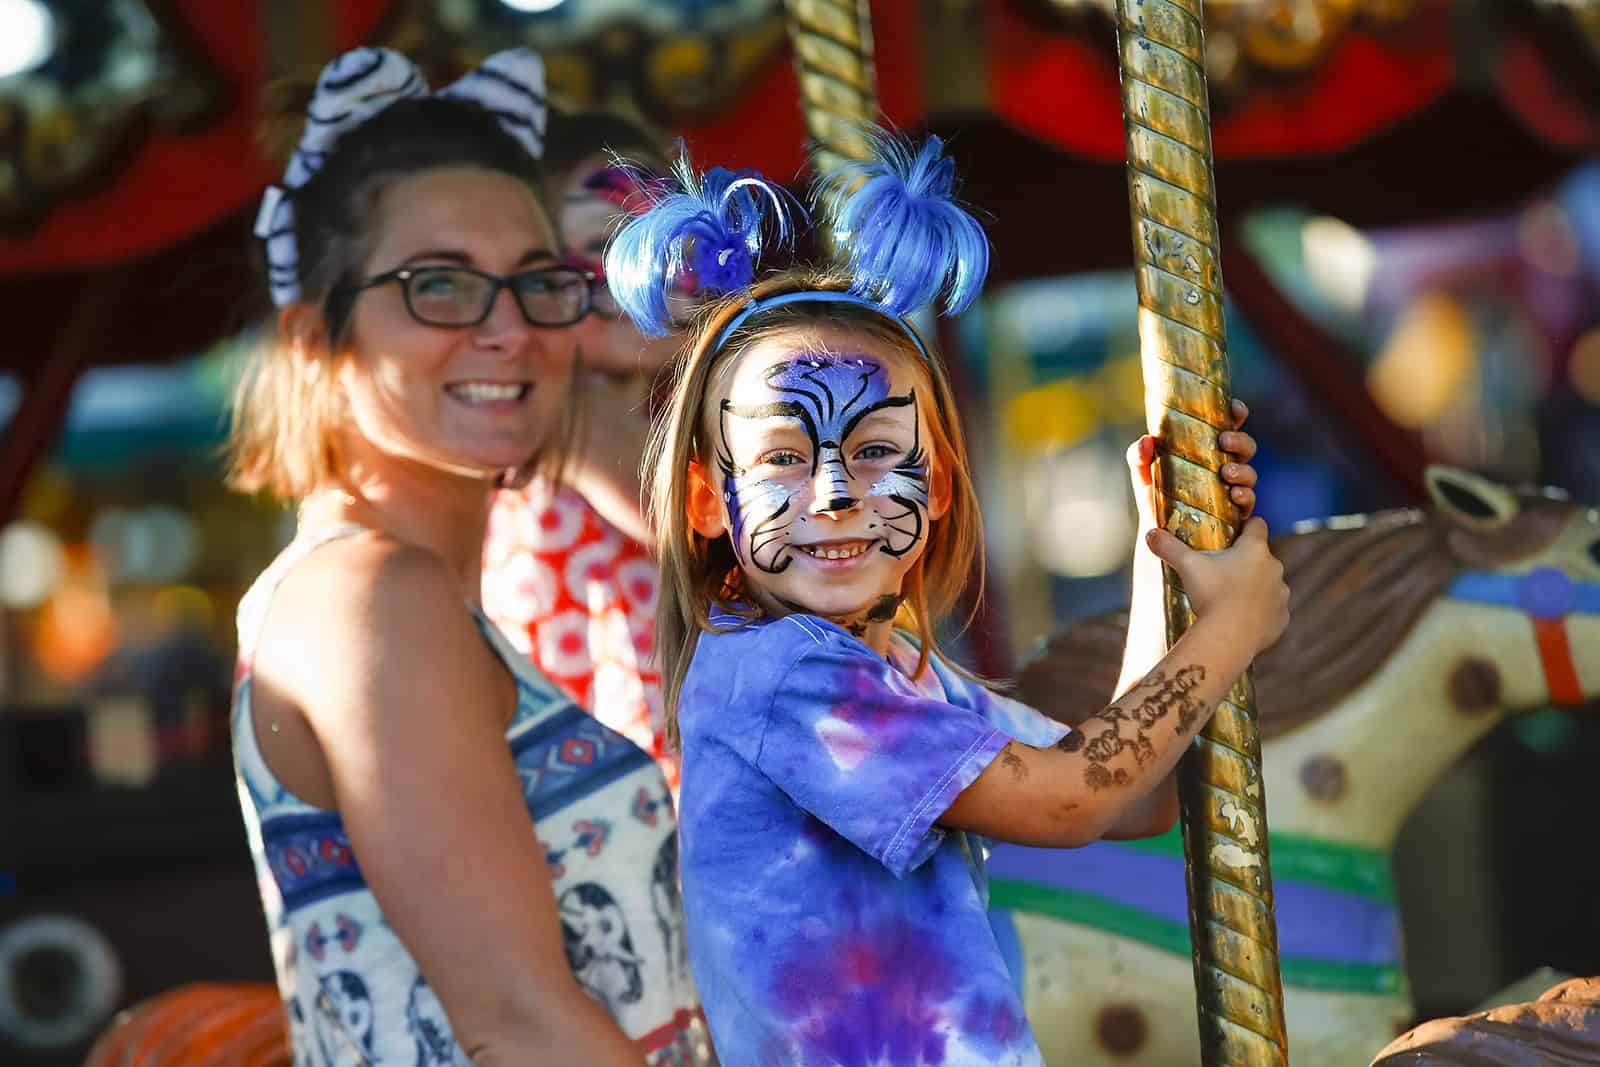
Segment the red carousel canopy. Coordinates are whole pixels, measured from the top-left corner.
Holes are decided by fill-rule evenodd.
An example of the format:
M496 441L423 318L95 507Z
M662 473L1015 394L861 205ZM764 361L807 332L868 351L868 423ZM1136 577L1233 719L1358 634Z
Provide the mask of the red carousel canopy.
M162 26L213 75L220 103L197 129L125 131L126 145L93 175L33 211L30 228L0 240L0 272L12 275L93 269L158 253L248 209L275 172L256 145L255 128L269 60L261 29L268 16L255 1L169 0ZM882 105L888 120L903 127L994 122L1079 161L1119 162L1123 152L1119 89L1110 26L1096 14L1060 15L1021 0L973 5L964 47L978 50L979 76L954 105L939 99L948 58L929 45L926 6L911 0L875 0L872 7ZM1404 122L1416 120L1460 89L1462 66L1456 56L1448 5L1440 0L1388 0L1375 8L1403 13L1327 28L1326 39L1307 44L1288 66L1282 55L1266 55L1279 70L1242 56L1232 85L1214 86L1214 143L1220 167L1228 162L1332 155L1347 151ZM1563 27L1531 0L1524 17L1485 29L1497 36L1491 66L1500 109L1554 155L1574 158L1600 144L1600 69L1579 70L1586 56L1556 38ZM766 49L722 108L700 106L696 115L661 115L661 101L637 101L683 132L697 155L778 174L797 174L803 164L804 133L790 58L781 41ZM390 0L341 0L328 4L333 49L400 35L393 28L411 5ZM1472 173L1439 177L1472 184ZM559 94L561 67L552 66L552 81ZM1497 102L1479 98L1486 112Z
M56 114L32 115L11 81L0 81L0 264L9 332L0 363L26 378L27 400L8 430L0 515L15 496L16 482L51 435L79 368L93 362L164 360L199 348L244 325L261 304L247 249L256 202L277 171L255 142L263 86L271 69L311 74L329 55L364 42L398 46L444 74L520 40L544 51L555 96L587 107L624 101L687 138L697 158L796 176L803 166L803 128L789 52L773 0L642 0L634 20L587 24L614 7L566 5L558 22L521 21L487 2L465 7L424 0L148 0L103 7L143 15L158 45L148 81L107 105L105 93L77 105L64 89ZM1207 7L1217 169L1223 223L1248 206L1289 197L1357 223L1391 223L1501 207L1600 147L1600 17L1578 0L1510 0L1471 8L1485 24L1463 28L1447 0L1213 0ZM951 132L969 200L991 214L996 280L1127 264L1129 257L1115 41L1100 0L1012 0L943 4L875 0L871 5L881 103L891 124ZM68 89L86 79L77 51L41 68Z

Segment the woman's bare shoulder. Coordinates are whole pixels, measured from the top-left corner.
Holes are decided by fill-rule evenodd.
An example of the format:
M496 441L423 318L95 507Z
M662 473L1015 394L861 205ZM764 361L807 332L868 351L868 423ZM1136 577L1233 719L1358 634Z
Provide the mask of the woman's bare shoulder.
M274 594L257 659L276 665L283 687L304 702L339 690L343 685L390 690L420 684L432 688L440 682L428 676L442 669L457 679L470 681L475 668L489 669L494 665L466 605L466 591L438 554L375 531L366 531L320 546L295 565Z

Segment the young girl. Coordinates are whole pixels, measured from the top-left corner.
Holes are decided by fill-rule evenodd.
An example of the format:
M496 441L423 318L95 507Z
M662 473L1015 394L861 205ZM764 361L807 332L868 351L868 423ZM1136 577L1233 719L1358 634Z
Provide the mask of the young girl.
M935 139L914 155L883 140L884 160L852 169L821 188L835 247L846 251L845 277L790 270L751 284L764 231L787 237L792 213L780 192L757 178L713 171L627 226L606 254L617 299L648 330L664 323L663 293L682 269L730 294L700 317L654 449L662 600L657 629L670 725L682 733L683 779L680 832L690 957L723 1062L774 1065L1040 1064L1040 1055L987 920L978 835L1058 848L1165 829L1176 810L1169 775L1187 744L1252 657L1286 624L1286 592L1260 520L1250 520L1235 548L1208 556L1152 529L1145 545L1180 574L1199 619L1159 662L1145 661L1116 702L1073 732L987 690L944 662L931 630L975 569L980 523L949 383L904 315L941 295L957 311L979 291L988 245L975 223L948 200L954 176ZM1244 463L1229 465L1242 503L1255 476ZM1254 449L1244 434L1222 435L1241 460Z

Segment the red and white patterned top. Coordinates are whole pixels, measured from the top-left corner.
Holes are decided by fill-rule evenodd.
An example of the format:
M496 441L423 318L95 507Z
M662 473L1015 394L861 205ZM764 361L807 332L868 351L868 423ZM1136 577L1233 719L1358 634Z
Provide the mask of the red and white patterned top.
M679 781L678 757L666 743L660 674L653 654L655 613L659 591L658 567L645 548L610 525L577 491L535 478L525 489L499 492L491 512L485 549L482 601L485 613L536 666L598 720L652 754L676 797Z

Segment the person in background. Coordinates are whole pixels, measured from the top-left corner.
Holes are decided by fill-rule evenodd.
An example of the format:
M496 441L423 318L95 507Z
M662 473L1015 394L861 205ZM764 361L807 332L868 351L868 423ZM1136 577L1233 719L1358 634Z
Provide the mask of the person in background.
M650 426L651 398L663 369L677 351L679 336L646 338L619 309L605 284L601 256L619 221L649 205L652 184L659 183L666 164L657 139L635 123L604 112L551 113L547 129L544 185L566 242L566 263L597 274L592 310L580 327L579 438L558 479L537 475L526 487L500 492L490 518L483 585L485 610L517 648L599 720L653 754L676 793L679 761L666 742L659 670L654 661L654 620L659 585L641 498L640 466Z
M259 351L238 388L231 437L231 485L244 492L267 491L299 506L297 536L242 600L232 725L239 790L298 1067L503 1067L560 1062L591 1065L706 1064L711 1057L684 955L672 807L641 808L639 798L663 796L666 784L649 755L586 714L506 643L478 606L486 525L495 488L562 457L578 331L591 301L592 278L568 264L535 180L544 123L542 64L531 52L504 52L436 95L400 54L367 47L340 56L323 71L282 186L270 189L257 223L278 315L278 344Z

